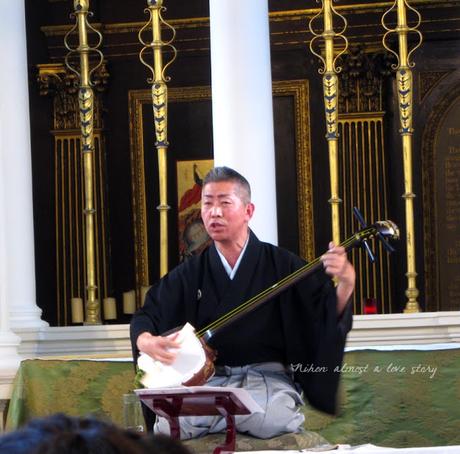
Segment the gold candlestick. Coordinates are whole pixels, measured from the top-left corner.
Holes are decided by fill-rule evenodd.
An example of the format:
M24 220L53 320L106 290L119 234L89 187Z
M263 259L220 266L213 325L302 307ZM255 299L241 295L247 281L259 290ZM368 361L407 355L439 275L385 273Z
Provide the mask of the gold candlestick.
M103 40L101 34L90 25L87 20L89 14L89 0L74 0L74 12L72 16L77 18L74 27L65 35L64 44L69 51L65 59L66 66L79 77L80 81L78 96L80 113L81 133L81 150L83 157L84 199L85 232L86 244L85 252L86 258L86 318L85 323L90 325L101 324L101 315L100 304L97 298L95 246L95 216L93 183L94 173L93 165L94 157L94 143L93 130L94 96L90 79L92 73L102 65L103 57L101 52L97 49ZM79 46L73 49L69 44L69 36L78 29ZM98 42L95 47L89 47L88 42L88 28L98 36ZM89 56L90 51L96 53L99 58L99 63L90 71ZM79 71L72 66L70 58L74 53L78 54L80 67Z
M167 114L168 92L166 82L171 80L165 76L165 71L176 58L177 51L171 44L175 37L175 29L163 20L161 12L167 9L163 7L163 0L148 0L146 10L150 15L149 21L142 27L138 34L139 40L143 46L139 54L140 61L151 71L152 77L147 79L148 83L153 85L151 89L156 140L155 144L158 154L159 180L159 204L157 208L160 214L160 278L168 272L168 211L170 207L167 201L167 149L169 144L167 140ZM161 24L172 30L172 38L168 41L163 41L161 37ZM173 57L167 64L163 66L162 48L173 50ZM144 54L147 49L153 49L153 65L146 62ZM146 42L142 37L143 32L151 28L152 36L152 41Z
M396 71L400 124L400 132L402 140L405 194L401 197L405 199L406 229L407 271L408 288L405 293L408 299L404 311L409 313L420 312L420 307L417 301L419 292L416 286L415 247L413 201L415 197L412 187L412 142L413 78L411 69L415 64L410 61L410 56L422 43L422 35L417 29L421 21L421 16L415 9L409 6L406 0L395 0L390 9L383 14L382 24L386 31L383 37L383 46L397 58L397 64L392 66ZM397 15L397 27L392 29L385 24L385 20L388 14L396 9ZM392 50L386 42L392 33L397 33L399 53ZM409 31L418 34L419 41L411 51L409 51L407 38ZM408 27L406 7L417 15L417 24L413 27Z
M331 208L333 240L335 244L340 244L340 215L339 208L342 201L339 196L338 189L338 85L338 80L337 73L340 72L340 68L336 66L336 60L348 49L348 41L344 35L347 25L346 19L335 10L331 0L323 0L320 12L311 19L309 23L309 30L314 35L310 43L310 51L321 60L323 67L319 69L319 73L323 75L323 91L325 107L326 125L326 136L329 152L330 184L331 196L329 200ZM323 17L323 31L320 35L314 31L313 26L314 21L322 15ZM343 21L343 26L340 31L335 32L333 25L333 15L335 15ZM315 43L322 38L324 41L324 57L318 52L314 50ZM342 41L343 47L336 54L334 50L334 43L337 39Z

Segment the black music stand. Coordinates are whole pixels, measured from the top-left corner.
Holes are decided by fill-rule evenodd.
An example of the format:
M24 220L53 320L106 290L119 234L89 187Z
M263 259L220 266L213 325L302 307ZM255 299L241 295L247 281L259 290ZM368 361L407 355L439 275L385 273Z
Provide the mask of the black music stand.
M227 423L225 443L214 448L213 454L220 454L224 452L233 452L235 449L236 429L234 416L250 414L258 410L256 404L246 390L242 389L199 386L200 387L190 387L151 389L144 389L134 390L142 402L157 415L165 417L170 425L171 438L180 440L180 431L179 416L205 416L221 415L225 418Z

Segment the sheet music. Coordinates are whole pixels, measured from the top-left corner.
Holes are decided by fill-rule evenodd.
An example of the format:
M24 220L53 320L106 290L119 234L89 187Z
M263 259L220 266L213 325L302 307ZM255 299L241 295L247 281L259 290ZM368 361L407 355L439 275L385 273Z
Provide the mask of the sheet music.
M251 413L264 413L264 411L244 388L224 387L200 386L177 386L179 387L151 388L134 389L134 392L139 396L147 394L163 395L166 394L197 394L206 392L223 393L231 392L246 406Z

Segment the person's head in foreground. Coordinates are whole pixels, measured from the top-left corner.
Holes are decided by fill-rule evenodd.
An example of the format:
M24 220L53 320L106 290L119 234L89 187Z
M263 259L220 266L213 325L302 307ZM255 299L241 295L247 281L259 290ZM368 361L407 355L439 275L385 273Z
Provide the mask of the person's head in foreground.
M147 436L120 428L112 423L101 421L91 417L73 417L62 414L56 414L51 416L32 420L24 427L16 431L5 434L0 437L0 454L136 454L190 454L189 450L180 443L165 436L158 435L154 436Z

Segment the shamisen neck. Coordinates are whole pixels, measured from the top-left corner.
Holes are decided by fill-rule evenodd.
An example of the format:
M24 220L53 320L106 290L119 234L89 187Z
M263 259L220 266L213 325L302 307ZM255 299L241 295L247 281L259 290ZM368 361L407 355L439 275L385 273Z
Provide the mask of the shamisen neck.
M309 262L264 290L220 317L216 320L196 332L197 336L207 342L214 336L216 332L229 325L253 310L271 299L317 270L322 268L321 255L319 257ZM386 237L395 239L399 238L399 231L396 225L391 221L379 221L374 224L365 228L343 241L340 245L348 251L355 247L359 246L363 241L373 238L379 234L384 242Z

